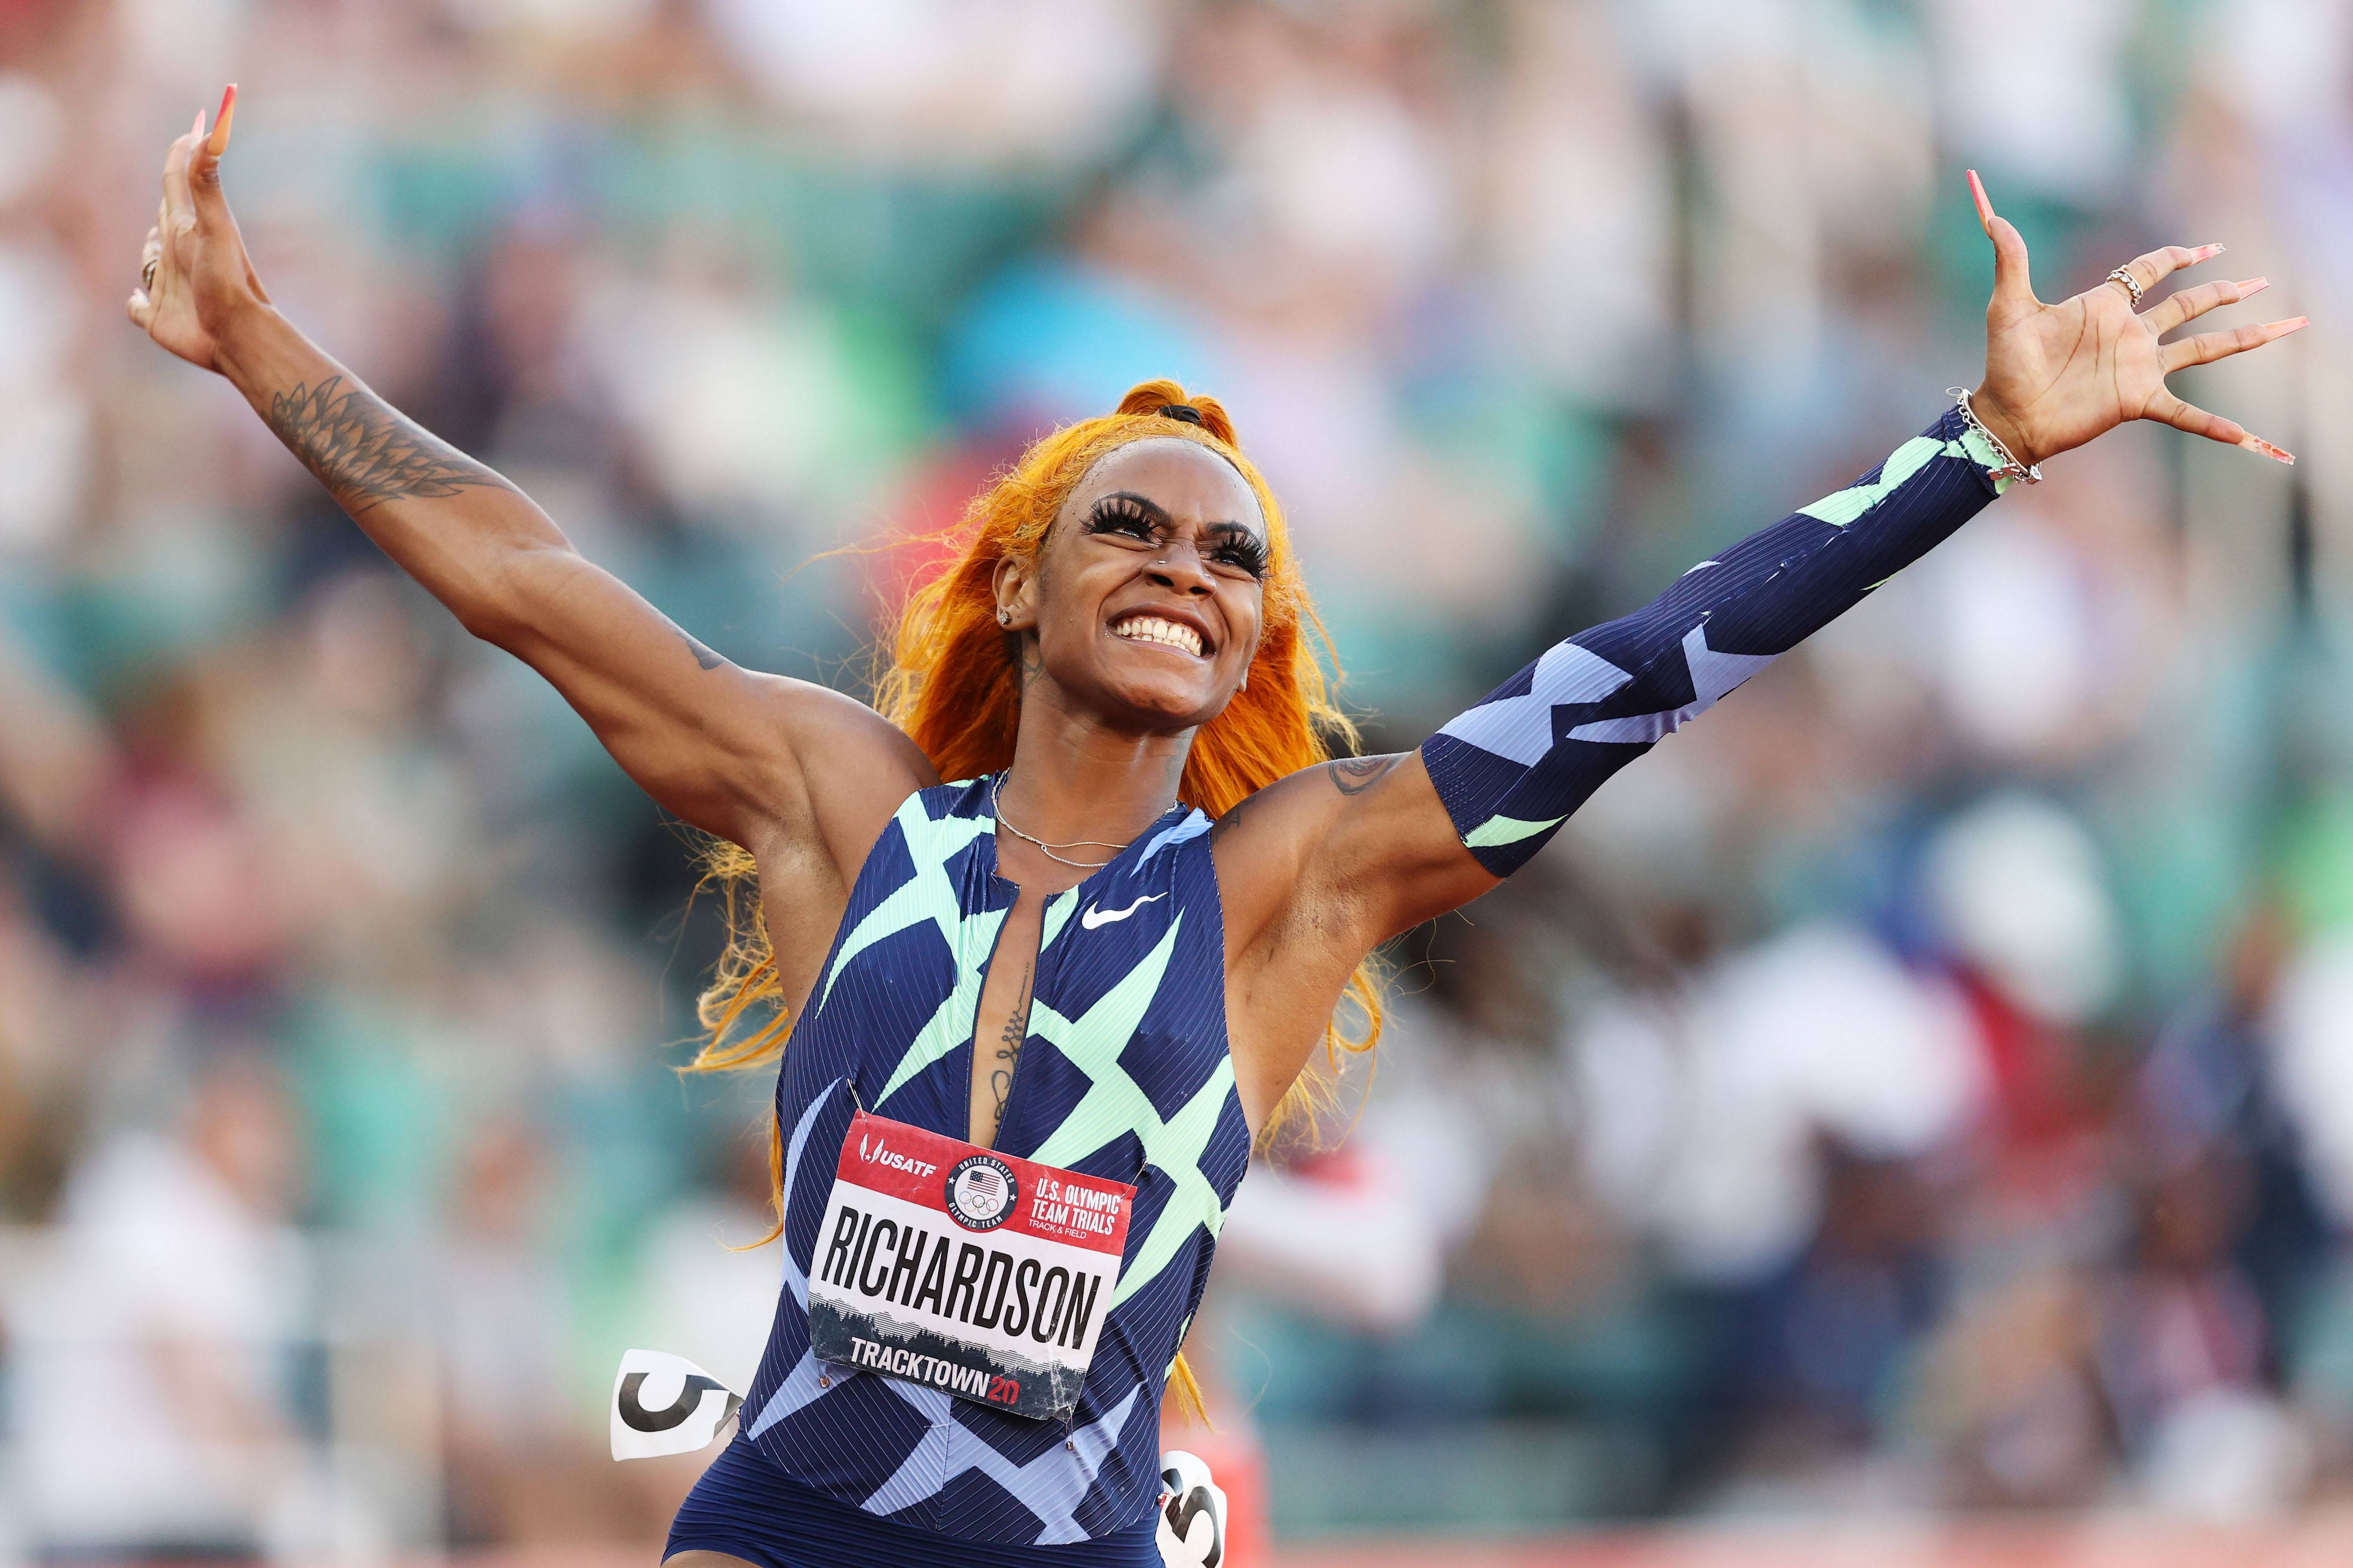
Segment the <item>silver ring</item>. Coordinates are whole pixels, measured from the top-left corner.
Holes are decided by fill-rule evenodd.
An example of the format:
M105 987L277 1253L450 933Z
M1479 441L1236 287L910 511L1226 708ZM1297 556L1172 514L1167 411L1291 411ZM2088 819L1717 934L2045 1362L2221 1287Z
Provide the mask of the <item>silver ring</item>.
M142 289L152 291L160 258L145 260L142 269Z
M2120 267L2111 271L2103 281L2114 281L2122 284L2129 295L2132 306L2136 310L2139 308L2143 295L2143 289L2131 275L2126 268Z

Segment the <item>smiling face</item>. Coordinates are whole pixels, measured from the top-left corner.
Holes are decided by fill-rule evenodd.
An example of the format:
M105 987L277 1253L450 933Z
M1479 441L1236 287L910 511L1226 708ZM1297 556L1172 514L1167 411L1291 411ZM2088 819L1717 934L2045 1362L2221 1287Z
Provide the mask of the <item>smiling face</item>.
M1063 503L1035 562L1008 559L997 567L997 601L1024 636L1025 684L1041 672L1069 703L1123 729L1171 731L1197 727L1218 716L1246 676L1262 628L1267 526L1250 486L1229 462L1194 442L1170 437L1141 440L1117 448L1098 461Z

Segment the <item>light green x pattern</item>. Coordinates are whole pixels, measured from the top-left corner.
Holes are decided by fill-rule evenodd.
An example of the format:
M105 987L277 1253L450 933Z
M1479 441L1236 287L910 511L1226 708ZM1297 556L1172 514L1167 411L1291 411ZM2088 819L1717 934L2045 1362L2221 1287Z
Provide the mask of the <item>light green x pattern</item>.
M1166 973L1184 918L1181 911L1153 952L1078 1019L1066 1019L1042 1002L1034 1005L1029 1033L1050 1042L1091 1080L1087 1093L1029 1158L1047 1164L1068 1165L1093 1152L1125 1131L1138 1133L1150 1163L1169 1175L1176 1189L1116 1286L1111 1306L1118 1307L1157 1275L1177 1253L1196 1224L1207 1224L1213 1237L1222 1229L1223 1202L1199 1166L1199 1157L1215 1133L1224 1102L1234 1083L1231 1058L1223 1058L1202 1088L1166 1122L1161 1121L1149 1097L1119 1065L1119 1057L1135 1033Z
M987 961L1008 910L996 910L961 918L961 901L946 870L948 861L976 839L994 831L995 822L985 816L931 819L915 795L896 814L915 874L871 910L844 942L826 976L818 1005L822 1006L848 962L875 943L929 921L938 926L953 957L956 976L952 991L917 1033L876 1102L886 1100L912 1077L969 1037Z
M1567 820L1567 815L1542 821L1520 819L1499 814L1489 818L1462 840L1467 847L1473 848L1501 846L1517 842L1555 826Z

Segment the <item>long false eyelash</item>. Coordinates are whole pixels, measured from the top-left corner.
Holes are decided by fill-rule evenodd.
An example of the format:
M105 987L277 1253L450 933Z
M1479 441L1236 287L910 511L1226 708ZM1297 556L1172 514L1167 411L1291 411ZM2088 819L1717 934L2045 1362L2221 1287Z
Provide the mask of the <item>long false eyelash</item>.
M1258 579L1263 579L1268 572L1269 558L1266 547L1254 537L1240 535L1230 539L1212 552L1214 558L1227 563Z
M1132 498L1115 493L1098 501L1085 523L1088 533L1132 532L1146 541L1156 536L1165 528L1165 520ZM1211 558L1240 570L1256 579L1264 579L1270 564L1267 546L1250 535L1234 534L1209 552Z
M1087 527L1089 532L1095 533L1136 530L1140 537L1150 538L1158 529L1161 521L1135 500L1122 495L1112 495L1099 501L1089 517Z

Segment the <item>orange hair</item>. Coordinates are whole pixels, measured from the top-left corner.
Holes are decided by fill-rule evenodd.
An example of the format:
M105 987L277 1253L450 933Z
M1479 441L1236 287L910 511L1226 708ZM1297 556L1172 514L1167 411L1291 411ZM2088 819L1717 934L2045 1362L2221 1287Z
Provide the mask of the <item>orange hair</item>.
M1041 437L970 504L963 520L935 538L955 548L948 563L909 594L890 642L890 662L875 680L874 707L921 746L943 779L961 780L1006 768L1013 760L1020 694L1007 635L996 620L995 569L1001 559L1035 558L1062 505L1100 458L1137 440L1177 438L1204 447L1232 465L1256 497L1270 534L1262 629L1245 687L1196 735L1179 784L1179 798L1216 818L1272 781L1331 758L1334 742L1354 751L1356 729L1331 700L1337 662L1303 580L1280 506L1260 472L1240 454L1229 416L1214 397L1190 397L1176 382L1157 379L1131 388L1113 414L1078 422ZM716 840L707 849L704 884L719 889L730 939L697 1012L707 1035L688 1071L754 1068L782 1051L793 1026L756 889L754 859L738 846ZM1376 973L1368 960L1350 976L1344 1005L1363 1025L1359 1032L1327 1024L1324 1063L1336 1073L1348 1053L1370 1051L1380 1032L1382 1012ZM1304 1074L1280 1103L1261 1140L1329 1091ZM772 1128L771 1164L781 1190L782 1129ZM1180 1356L1175 1381L1198 1404L1198 1393ZM1173 405L1194 411L1198 424L1160 412Z

